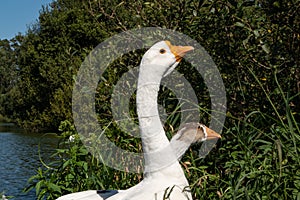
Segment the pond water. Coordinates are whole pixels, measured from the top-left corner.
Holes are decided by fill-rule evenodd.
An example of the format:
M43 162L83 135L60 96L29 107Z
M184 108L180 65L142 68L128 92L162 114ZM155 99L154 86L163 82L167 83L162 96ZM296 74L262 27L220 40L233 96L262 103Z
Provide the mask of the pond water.
M28 193L23 193L22 191L27 184L27 180L33 175L35 175L37 168L42 166L39 155L39 143L40 145L41 158L47 163L50 162L50 156L54 151L57 146L58 138L53 135L49 134L46 135L42 134L30 134L26 133L22 130L17 128L12 124L8 124L0 123L0 194L3 193L7 196L13 196L15 200L32 200L36 199L35 195L35 191L33 190Z

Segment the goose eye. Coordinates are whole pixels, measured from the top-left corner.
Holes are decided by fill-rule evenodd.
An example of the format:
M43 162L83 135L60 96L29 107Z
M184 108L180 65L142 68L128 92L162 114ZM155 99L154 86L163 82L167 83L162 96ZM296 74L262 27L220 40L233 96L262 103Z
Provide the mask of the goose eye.
M160 49L159 53L160 52L162 54L166 53L166 50L164 49Z
M198 126L198 130L203 130L202 126Z

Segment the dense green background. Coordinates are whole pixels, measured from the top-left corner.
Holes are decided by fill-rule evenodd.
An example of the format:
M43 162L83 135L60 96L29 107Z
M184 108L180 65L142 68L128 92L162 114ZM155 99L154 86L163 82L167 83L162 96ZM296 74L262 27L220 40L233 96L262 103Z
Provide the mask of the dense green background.
M25 35L19 35L9 41L5 40L0 41L0 103L0 120L10 120L31 132L57 131L60 124L61 134L66 137L76 132L72 127L71 98L73 84L76 73L83 60L95 46L110 36L133 28L146 27L161 27L175 30L183 33L198 41L210 54L218 67L224 82L227 94L227 118L221 140L214 151L204 159L199 159L192 148L183 159L187 177L190 181L195 199L230 199L234 198L261 199L300 199L300 133L299 129L300 113L300 70L299 66L300 32L300 2L296 0L256 0L250 1L194 0L186 1L172 0L147 2L138 0L122 1L105 1L57 0L41 10L38 22L30 28ZM64 193L95 188L127 188L140 180L141 175L126 174L106 168L97 162L78 142L62 144L56 155L60 158L55 168L41 168L38 174L32 179L31 184L37 188L37 194L41 196L50 194L49 200ZM98 114L103 120L99 123L106 127L112 120L109 101L114 84L122 74L138 64L143 52L133 52L132 55L124 56L109 68L104 81L100 82L96 100ZM203 120L206 124L209 120L209 99L205 86L198 76L191 75L191 82L198 86L199 109L204 111ZM134 151L140 151L139 141L117 132L119 128L112 126L106 133L120 146ZM173 95L167 89L162 88L160 99L165 99ZM170 115L166 130L170 131L168 124L176 124L176 117ZM170 105L167 109L171 114L176 105L170 100L165 100ZM178 70L185 73L184 62ZM135 116L134 105L131 114ZM128 143L134 143L132 149Z

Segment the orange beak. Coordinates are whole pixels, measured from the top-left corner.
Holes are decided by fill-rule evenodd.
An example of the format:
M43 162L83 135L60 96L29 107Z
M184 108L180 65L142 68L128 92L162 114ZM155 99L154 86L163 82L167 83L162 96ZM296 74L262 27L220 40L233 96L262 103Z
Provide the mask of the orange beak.
M176 60L176 62L180 62L185 54L190 51L195 49L193 48L195 47L189 46L174 46L169 42L171 41L165 41L166 43L169 47L171 51L175 56Z
M207 140L218 139L222 138L221 137L221 135L210 129L206 127L207 136Z

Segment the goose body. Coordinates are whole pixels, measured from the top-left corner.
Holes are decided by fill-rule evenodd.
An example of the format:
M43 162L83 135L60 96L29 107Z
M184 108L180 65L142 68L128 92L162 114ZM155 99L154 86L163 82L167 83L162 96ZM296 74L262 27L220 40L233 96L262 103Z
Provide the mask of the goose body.
M158 188L163 186L170 185L170 181L164 181L163 176L167 180L171 177L166 177L165 171L162 171L158 177L153 176L150 178L145 178L142 182L137 185L132 187L127 190L92 190L80 192L69 194L59 198L58 200L122 200L131 199L162 200L165 195L171 194L169 199L175 200L192 199L189 194L188 188L184 188L177 185L174 185L171 187L159 190ZM184 124L172 138L170 143L176 155L180 158L185 152L189 147L192 144L208 140L221 138L221 136L212 130L208 128L204 125L199 123L188 123ZM181 192L186 189L186 192Z
M139 123L145 161L144 179L138 184L126 190L100 191L93 190L75 193L58 198L58 200L99 200L103 199L112 200L161 200L167 197L172 200L181 200L192 199L188 182L180 165L178 160L184 153L192 143L202 141L213 138L218 138L221 136L203 125L196 123L189 123L182 127L174 136L170 142L167 138L159 117L157 106L157 98L161 79L172 72L185 54L194 48L190 46L174 46L168 41L162 41L153 45L144 55L141 62L137 90L137 98L136 98Z

